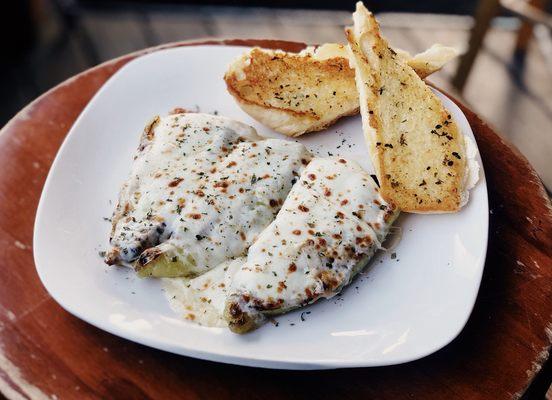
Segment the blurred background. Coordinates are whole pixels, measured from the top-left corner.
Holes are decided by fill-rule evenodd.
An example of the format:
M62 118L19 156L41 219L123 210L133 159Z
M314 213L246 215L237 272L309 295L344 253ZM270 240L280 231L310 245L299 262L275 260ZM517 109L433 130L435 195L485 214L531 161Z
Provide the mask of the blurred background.
M132 51L168 42L210 37L241 38L275 38L309 43L344 42L343 27L349 24L355 1L345 0L319 1L308 0L246 1L89 1L67 0L10 0L2 2L4 20L0 27L3 51L0 66L0 127L34 98L71 76L104 61ZM456 1L434 0L365 0L365 4L379 16L383 31L393 46L417 53L437 42L458 47L465 55L430 78L433 83L459 97L520 149L536 169L549 191L552 187L552 79L551 2L544 0L476 0Z

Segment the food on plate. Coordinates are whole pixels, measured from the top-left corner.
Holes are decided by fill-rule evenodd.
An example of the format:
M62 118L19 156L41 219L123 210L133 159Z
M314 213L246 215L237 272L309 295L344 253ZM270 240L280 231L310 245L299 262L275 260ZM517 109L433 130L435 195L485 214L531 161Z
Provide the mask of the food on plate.
M475 145L461 134L458 124L422 79L456 56L455 50L438 44L412 58L407 52L392 49L381 35L375 17L359 2L353 17L354 26L346 30L348 45L327 44L292 53L255 48L235 61L225 75L226 86L244 110L269 127L290 136L323 129L341 117L361 111L363 132L377 180L354 161L343 157L315 158L298 141L260 138L252 127L227 118L175 109L170 115L153 119L144 130L128 181L123 185L112 220L111 247L105 262L132 266L140 277L164 278L165 293L173 309L187 319L203 325L229 328L234 333L246 333L262 325L268 318L337 295L368 263L382 245L400 211L423 213L457 212L468 200L468 191L478 179Z
M323 130L342 117L357 114L359 109L358 92L356 87L354 70L350 66L347 46L332 43L316 47L309 47L299 53L292 53L258 48L254 48L241 56L231 64L224 77L229 91L243 110L265 125L283 134L294 137L309 132ZM434 45L428 50L413 57L405 51L399 51L405 61L423 78L440 69L447 62L458 55L455 49L440 45Z
M340 56L319 61L314 57L276 51L254 48L231 65L224 78L229 91L243 110L262 123L281 133L291 136L297 136L306 132L322 130L343 116L356 114L358 110L358 96L355 85L354 72L349 66L349 60Z
M336 158L315 158L309 164L293 187L275 220L259 235L258 239L250 248L246 257L225 261L213 269L193 279L178 278L164 280L165 293L173 309L185 318L202 325L222 327L227 326L236 333L245 333L259 326L269 316L307 305L319 299L335 296L360 271L365 267L372 256L381 246L398 212L378 195L378 189L371 176L354 161Z
M120 192L119 201L112 219L111 248L106 257L107 264L132 264L140 276L166 277L199 275L229 259L244 255L259 233L273 220L298 176L310 159L310 155L302 144L275 139L261 139L252 127L224 117L193 113L183 113L156 118L146 127L133 163L130 176Z
M381 196L403 211L421 213L457 212L467 201L469 185L473 182L464 138L456 122L444 107L439 99L415 72L388 44L381 34L375 17L359 2L353 17L354 27L346 29L360 97L360 104L364 133L381 188Z
M244 333L257 327L265 320L265 316L281 313L310 304L321 298L329 298L339 293L368 262L381 245L398 212L379 195L377 186L371 177L355 161L333 158L315 158L310 163L292 189L274 222L265 229L250 248L246 259L233 274L225 305L224 316L231 330L237 333Z

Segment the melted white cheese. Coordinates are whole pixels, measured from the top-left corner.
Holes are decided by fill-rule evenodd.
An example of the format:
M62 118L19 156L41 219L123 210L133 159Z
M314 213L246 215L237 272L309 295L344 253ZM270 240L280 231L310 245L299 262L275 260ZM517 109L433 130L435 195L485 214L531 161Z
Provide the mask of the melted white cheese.
M260 232L272 221L300 172L311 157L302 144L274 139L261 140L252 127L226 118L203 114L178 114L161 118L145 135L133 165L130 179L122 190L114 224L111 256L117 262L131 262L148 249L178 257L189 266L191 273L200 274L229 259L243 255Z
M244 261L243 257L238 259L226 261L215 268L194 279L178 278L169 278L163 279L163 285L165 293L171 307L177 314L185 319L195 322L201 325L213 327L224 327L228 325L223 318L223 314L225 303L227 296L227 291L230 286L233 275Z
M259 318L258 311L281 312L308 304L322 297L330 297L338 293L367 262L380 245L397 214L379 195L377 188L371 177L356 162L339 159L314 159L303 172L299 181L293 188L274 222L262 232L258 239L249 249L247 260L234 275L227 302L238 304L242 311Z
M331 203L335 210L340 210L347 215L357 218L368 224L375 232L381 243L387 234L389 226L387 219L393 214L385 202L379 195L377 186L371 176L367 173L355 162L337 158L314 158L308 166L308 170L301 179L301 184Z
M276 219L259 236L256 242L250 247L247 257L223 263L214 269L194 279L165 279L166 294L175 312L187 319L206 326L225 326L224 309L227 301L235 301L250 314L258 313L253 305L260 309L281 312L310 303L321 297L330 297L338 293L366 263L379 247L398 213L390 209L380 196L372 178L355 162L338 159L313 159L289 194ZM243 295L248 296L249 301L244 301Z

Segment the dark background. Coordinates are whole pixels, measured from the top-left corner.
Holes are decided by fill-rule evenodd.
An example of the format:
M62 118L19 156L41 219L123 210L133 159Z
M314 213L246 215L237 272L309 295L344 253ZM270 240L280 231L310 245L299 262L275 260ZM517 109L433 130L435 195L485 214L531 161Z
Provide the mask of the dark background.
M294 9L300 8L307 9L353 10L357 0L332 0L328 1L296 0L291 1L281 0L264 1L260 0L254 1L227 1L223 0L191 1L164 1L136 0L132 2L136 4L153 5L158 4L165 5L169 4L176 5L188 4L191 5L216 5L233 6L287 8ZM454 14L472 14L477 2L476 0L458 1L436 0L365 0L364 3L368 8L374 12L391 11L441 13ZM97 7L122 5L132 3L129 1L80 1L79 3L88 7Z
M68 39L69 34L79 36L80 44L88 58L85 65L89 67L104 60L94 54L94 48L87 42L87 38L79 29L79 19L88 12L101 11L117 13L127 10L152 10L157 9L172 10L191 9L208 6L232 6L299 9L354 10L355 0L314 1L310 0L282 0L268 1L256 0L234 1L215 0L201 1L161 1L143 0L127 1L27 0L9 0L1 3L0 9L4 17L0 27L0 36L2 51L2 60L0 64L0 84L3 88L0 95L0 126L4 125L17 111L43 91L75 73L80 72L81 68L64 67L65 71L51 75L46 69L43 76L36 77L38 71L49 57L57 57L56 52ZM421 0L414 1L404 0L366 0L365 4L374 12L394 12L437 13L464 15L472 15L477 4L477 0L459 1ZM45 33L55 16L57 33L52 37ZM44 9L49 9L49 14L45 16ZM28 75L31 68L32 76ZM13 84L19 87L12 88Z

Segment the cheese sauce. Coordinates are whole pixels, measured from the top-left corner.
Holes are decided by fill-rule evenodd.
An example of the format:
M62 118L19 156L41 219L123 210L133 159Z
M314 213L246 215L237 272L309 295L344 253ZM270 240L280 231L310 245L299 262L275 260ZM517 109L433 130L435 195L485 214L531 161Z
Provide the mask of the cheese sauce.
M214 269L192 280L180 279L165 279L166 295L175 311L187 319L206 326L227 326L224 311L226 304L234 302L260 322L264 318L257 311L281 312L308 304L321 297L330 297L338 293L367 262L379 247L398 213L383 201L372 178L354 162L341 159L322 159L316 158L311 161L289 194L276 219L259 236L256 242L250 247L247 257L223 263Z
M260 321L265 313L283 312L338 293L367 262L383 241L397 212L381 198L373 179L354 162L336 158L312 160L304 146L295 142L272 139L262 140L250 126L225 118L203 114L177 114L155 119L146 127L128 180L123 187L113 219L112 248L107 257L108 263L148 262L160 255L170 255L171 261L184 265L190 278L164 279L165 292L173 309L184 318L206 326L226 326L230 320L224 309L233 304Z
M193 279L179 278L174 278L164 279L163 285L165 293L171 307L177 314L185 319L192 321L201 325L212 327L223 327L227 326L227 322L223 318L223 314L225 303L227 296L227 291L230 286L233 275L245 260L244 257L224 262L215 268L198 277Z
M172 260L184 264L191 275L203 273L227 260L244 254L260 232L272 221L304 166L311 158L303 145L293 142L274 139L261 140L252 127L223 117L201 114L178 114L155 119L146 129L132 168L131 176L121 192L118 206L113 219L112 248L107 257L108 264L131 262L139 258L146 261L160 254L169 254Z

